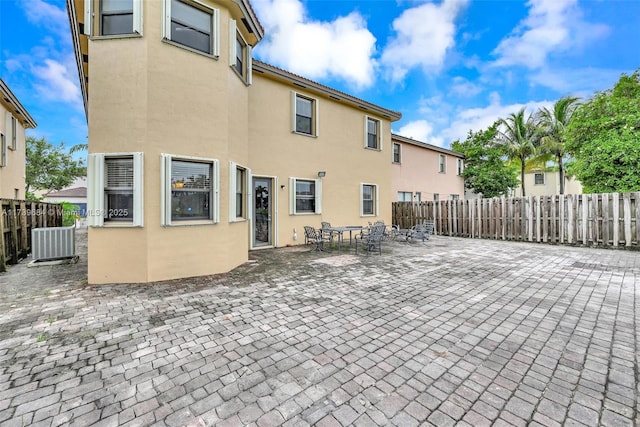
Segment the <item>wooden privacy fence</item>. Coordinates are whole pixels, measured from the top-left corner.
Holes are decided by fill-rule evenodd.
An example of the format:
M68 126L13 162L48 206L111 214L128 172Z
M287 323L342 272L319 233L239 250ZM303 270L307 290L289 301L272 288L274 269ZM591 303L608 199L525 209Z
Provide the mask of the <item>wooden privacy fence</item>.
M395 202L392 207L393 223L403 228L409 228L416 223L427 219L435 221L436 234L460 237L495 239L575 245L640 248L640 192L624 193L541 196L534 196L515 198L503 198L418 202Z
M6 264L15 264L31 252L31 228L62 227L63 209L61 205L46 203L4 199L0 199L1 212L0 221L0 272L6 271Z

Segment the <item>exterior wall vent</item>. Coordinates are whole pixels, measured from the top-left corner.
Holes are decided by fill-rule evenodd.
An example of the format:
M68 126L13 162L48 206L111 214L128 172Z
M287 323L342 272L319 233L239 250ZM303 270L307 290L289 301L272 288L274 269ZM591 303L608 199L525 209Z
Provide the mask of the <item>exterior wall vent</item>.
M32 255L33 261L55 260L59 259L75 257L75 226L69 227L54 227L36 228L32 229Z

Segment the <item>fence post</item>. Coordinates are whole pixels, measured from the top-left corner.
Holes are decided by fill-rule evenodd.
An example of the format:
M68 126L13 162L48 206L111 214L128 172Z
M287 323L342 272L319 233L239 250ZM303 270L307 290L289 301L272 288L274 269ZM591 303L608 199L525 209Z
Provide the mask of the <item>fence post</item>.
M613 247L617 247L619 243L620 231L620 218L619 216L620 212L620 208L619 193L613 193L612 197L613 209Z

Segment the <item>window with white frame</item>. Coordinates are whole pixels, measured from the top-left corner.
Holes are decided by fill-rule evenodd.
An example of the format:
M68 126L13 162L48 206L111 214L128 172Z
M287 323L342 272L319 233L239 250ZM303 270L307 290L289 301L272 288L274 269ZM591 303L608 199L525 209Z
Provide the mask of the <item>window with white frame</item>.
M446 173L446 155L442 154L439 154L439 173Z
M439 193L434 193L433 198L433 200L437 202L438 200L439 202Z
M291 191L290 196L290 214L321 214L322 182L320 179L312 179L290 178L290 187Z
M360 189L360 201L361 199L360 208L360 215L363 216L377 215L379 209L378 204L378 186L375 184L361 184Z
M230 50L229 55L230 61L230 65L247 84L251 84L252 59L251 54L251 47L244 39L237 27L237 24L235 20L230 20L229 31L229 46Z
M6 143L5 136L4 134L0 134L0 167L3 167L7 166L7 147Z
M365 125L366 129L365 136L366 134L365 146L366 148L375 149L377 150L381 149L381 124L379 120L374 119L370 117L365 117Z
M401 163L401 145L398 143L393 143L393 163Z
M452 200L459 200L459 195L457 194L450 194L449 199Z
M457 159L457 175L462 175L464 170L464 163L463 159Z
M189 222L217 223L219 218L219 189L218 161L214 159L178 156L167 154L163 154L162 180L163 184L163 211L161 218L163 225L172 225Z
M414 196L414 200L417 202L421 202L421 192L416 192Z
M12 151L17 149L17 133L18 131L17 126L17 122L16 118L12 116L11 119L11 143L9 147Z
M240 221L248 218L248 202L249 186L251 173L249 169L234 162L230 162L229 177L229 188L230 192L229 197L229 221L231 222Z
M84 34L88 35L113 36L142 35L142 4L143 0L85 0ZM94 31L94 24L97 24L98 28ZM97 14L97 21L94 22L94 18Z
M219 11L195 0L164 0L165 9L164 38L180 45L199 52L214 56L219 56Z
M89 155L88 174L89 188L87 212L89 225L99 227L107 224L118 225L143 226L143 172L142 153L96 153Z
M412 192L407 192L399 191L398 194L398 201L401 202L411 202L412 200Z
M545 183L545 179L544 173L535 173L534 178L534 184L537 185L544 185Z
M293 131L300 134L312 136L318 136L318 121L317 100L294 92L292 92L293 127Z

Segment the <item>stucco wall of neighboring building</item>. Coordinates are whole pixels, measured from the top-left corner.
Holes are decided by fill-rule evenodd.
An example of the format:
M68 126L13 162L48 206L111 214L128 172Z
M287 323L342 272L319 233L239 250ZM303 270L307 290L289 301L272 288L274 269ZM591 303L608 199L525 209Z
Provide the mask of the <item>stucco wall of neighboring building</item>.
M559 172L555 171L548 171L544 172L538 171L533 171L525 174L525 196L544 196L560 194L560 185ZM565 178L565 183L564 194L582 194L582 186L580 182L574 178ZM536 184L535 179L536 174L543 174L544 178L544 183ZM515 191L516 196L522 196L522 189L520 185Z
M15 107L6 101L4 96L0 96L0 133L4 138L6 157L6 166L0 166L0 198L15 199L25 199L26 160L25 147L25 125L29 125L15 113ZM15 118L16 128L16 148L12 150L11 131L11 117Z
M399 143L401 147L400 163L393 163L392 170L392 183L391 202L398 202L398 192L411 192L415 202L415 194L419 192L422 201L434 201L434 195L438 194L439 200L447 200L453 195L457 195L460 199L464 199L464 179L457 172L457 159L462 158L451 153L441 152L426 145L419 145L408 143L394 137L394 142ZM439 172L439 157L442 153L446 159L446 169L444 173Z

